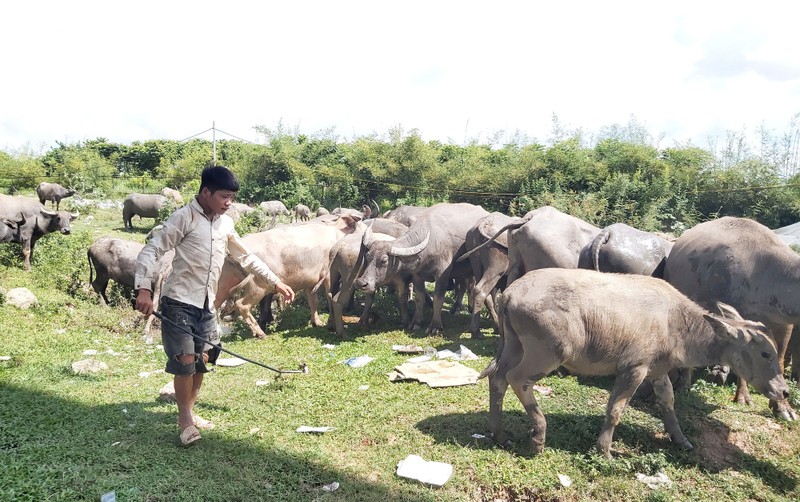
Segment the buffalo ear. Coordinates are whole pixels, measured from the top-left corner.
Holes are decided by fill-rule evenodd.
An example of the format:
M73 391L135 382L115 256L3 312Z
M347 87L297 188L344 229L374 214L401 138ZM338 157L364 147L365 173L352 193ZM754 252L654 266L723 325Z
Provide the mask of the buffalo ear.
M712 314L704 313L703 316L713 329L716 335L725 338L729 338L737 341L739 338L740 331L734 328L723 319Z
M717 308L722 316L727 319L742 320L744 319L742 317L734 307L728 304L721 302L716 302Z

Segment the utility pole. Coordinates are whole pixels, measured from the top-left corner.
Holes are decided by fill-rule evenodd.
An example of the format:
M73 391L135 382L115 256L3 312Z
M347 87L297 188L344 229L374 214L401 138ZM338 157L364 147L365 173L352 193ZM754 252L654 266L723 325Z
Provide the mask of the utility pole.
M212 137L213 159L213 164L216 165L217 163L216 143L215 126L215 121L212 121Z

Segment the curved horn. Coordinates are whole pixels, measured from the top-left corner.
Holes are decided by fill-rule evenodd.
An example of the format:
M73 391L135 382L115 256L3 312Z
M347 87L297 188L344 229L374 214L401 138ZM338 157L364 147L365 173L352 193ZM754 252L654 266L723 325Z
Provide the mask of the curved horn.
M362 240L362 246L368 248L372 245L375 239L371 227L373 222L369 222L366 226L366 229L363 235Z
M55 211L50 211L44 208L41 208L40 211L42 215L53 217L58 216L58 213Z
M470 255L494 241L499 235L508 230L514 230L519 228L529 221L529 218L527 218L515 223L508 224L500 229L490 238L481 244L475 247L463 254L457 258L456 262L461 262L468 258Z
M374 199L370 199L370 203L371 202L375 209L374 213L372 213L372 217L375 218L379 217L380 213L380 208L376 202L375 203Z
M70 213L70 219L73 220L77 219L80 215L79 211L74 213Z
M423 240L419 243L413 246L403 248L394 246L390 248L389 254L395 256L401 257L410 256L417 254L421 251L427 246L430 235L429 230Z

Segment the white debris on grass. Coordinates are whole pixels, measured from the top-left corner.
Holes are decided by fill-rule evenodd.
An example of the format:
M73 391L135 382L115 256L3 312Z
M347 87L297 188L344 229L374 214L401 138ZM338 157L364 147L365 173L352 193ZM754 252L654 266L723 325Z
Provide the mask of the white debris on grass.
M367 355L363 355L356 357L352 357L348 359L340 362L354 368L362 367L366 365L375 359Z
M322 348L326 349L331 350L335 349L335 345L331 344L326 344L322 345Z
M340 485L338 482L334 481L334 482L324 485L320 488L324 491L333 492L339 489Z
M0 356L0 361L9 361L13 358L10 356Z
M636 473L635 475L637 480L647 485L650 489L655 489L663 487L670 488L672 485L672 481L667 477L665 473L660 472L653 476L648 476L642 473Z
M57 334L62 334L66 333L66 329L60 328L58 329L56 329L55 332Z
M306 426L304 425L297 428L295 432L302 433L324 433L334 429L333 427L326 426L318 427Z
M264 386L269 385L272 383L268 380L257 380L255 383L256 386Z
M98 353L98 351L94 349L87 349L83 351L83 355L97 355Z
M253 427L255 428L251 428L249 432L250 434L254 434L258 433L261 429L258 427Z
M567 488L571 486L572 482L571 478L567 475L562 474L558 474L558 478L561 485Z
M473 438L478 439L482 439L486 438L486 436L482 434L476 433L475 433L470 436Z
M427 461L416 455L408 455L405 459L400 461L397 465L397 474L398 476L416 480L437 486L442 486L448 481L452 474L453 470L452 465L443 462Z
M533 388L533 389L545 397L549 396L553 393L553 389L547 386L539 385L534 383Z
M229 367L236 367L244 364L246 361L242 359L234 357L229 358L221 358L217 360L215 364L218 366Z
M364 391L369 389L369 385L362 385L357 389L360 391Z

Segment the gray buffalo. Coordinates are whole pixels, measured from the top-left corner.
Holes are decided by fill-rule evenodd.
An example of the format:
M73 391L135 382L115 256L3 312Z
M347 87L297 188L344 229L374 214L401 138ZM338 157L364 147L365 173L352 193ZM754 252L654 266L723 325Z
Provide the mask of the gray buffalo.
M263 201L259 206L264 213L268 216L273 217L286 215L287 216L291 215L289 211L284 204L284 203L278 200Z
M329 211L324 207L320 206L316 211L315 215L318 217L329 214Z
M329 256L329 274L327 278L329 282L328 302L330 315L328 321L328 327L335 330L340 335L344 334L343 312L352 301L355 289L355 280L360 274L363 263L362 242L364 231L357 231L339 240L331 249ZM375 239L384 240L390 240L398 237L408 232L408 227L398 222L381 218L374 218L369 225ZM398 277L394 285L398 296L399 306L403 323L408 323L407 304L408 300L407 291L407 278ZM375 291L366 290L365 303L359 322L363 325L369 322Z
M384 213L382 217L389 219L394 220L409 226L423 213L428 209L428 207L405 205L401 205Z
M20 228L25 222L25 215L19 214L16 220L0 219L0 243L4 243L17 241Z
M492 242L508 230L508 264L507 284L511 284L515 280L530 271L548 267L563 268L578 268L581 253L585 246L599 233L600 229L576 217L564 213L551 206L544 206L529 212L522 218L499 229L494 235L479 246L470 250L458 259L463 260Z
M470 329L473 338L481 339L483 336L480 330L480 317L482 308L485 303L495 325L499 327L493 293L506 275L509 266L507 233L502 233L490 243L468 257L475 281L471 295L472 307L472 317ZM494 212L480 219L468 232L465 241L465 248L470 249L477 248L489 240L502 227L518 220L498 212Z
M765 226L746 218L725 217L697 225L683 233L675 242L664 269L664 279L705 308L720 301L733 306L744 316L764 323L770 330L777 344L781 368L791 335L792 325L800 323L800 256ZM771 403L774 414L786 419L795 419L795 414L785 401ZM736 398L738 402L749 403L750 399L745 380L741 378L745 373L741 373ZM750 357L757 358L759 353L753 352ZM687 377L681 385L689 385Z
M481 207L465 203L442 203L433 206L423 213L410 225L407 233L401 237L390 241L380 241L373 239L370 231L365 232L363 243L366 251L364 271L356 283L357 287L371 291L378 285L393 282L395 276L403 277L411 274L414 286L415 313L408 327L412 330L422 327L425 296L425 282L434 282L433 315L426 332L430 334L443 330L441 313L445 294L453 280L460 281L473 275L468 263L457 263L456 259L463 252L466 235L479 219L490 214Z
M616 223L602 229L597 235L581 252L579 262L579 268L590 269L605 272L627 273L652 276L662 278L667 258L672 248L673 243L653 233L642 231L622 223Z
M38 239L47 234L57 232L68 235L71 231L70 223L78 217L78 213L70 213L66 211L49 211L35 199L0 194L0 220L21 222L11 237L11 242L21 242L25 269L30 270L35 245Z
M102 305L108 305L108 299L106 293L109 280L113 280L123 286L133 289L137 258L144 245L138 242L105 236L94 241L87 250L87 258L89 263L90 283L95 292L99 295ZM170 250L161 257L156 265L153 286L153 300L157 306L164 278L171 272L175 250ZM152 315L148 320L145 327L145 333L149 333L153 319Z
M160 212L167 202L167 198L159 194L142 194L134 193L127 196L123 202L123 221L125 229L133 229L132 218L137 215L141 218L158 218Z
M327 294L328 287L324 280L328 273L328 264L330 249L338 240L355 231L360 222L348 215L331 217L327 220L288 225L244 236L242 240L249 249L265 262L276 275L296 292L306 291L313 325L323 326L318 314L317 288L323 286ZM248 325L255 336L262 338L266 336L263 328L272 321L271 304L275 289L263 284L228 259L223 266L219 281L215 307L219 308L228 298L235 297L233 302L235 308ZM252 314L252 306L260 304L260 315L257 323Z
M68 189L57 183L42 182L36 187L36 191L40 204L45 205L47 201L51 201L56 206L56 210L58 210L62 199L72 196L77 192L73 189Z
M480 376L489 376L490 402L489 428L496 441L504 445L509 441L502 429L502 406L506 389L511 386L533 423L531 445L535 454L544 448L547 424L531 389L533 384L561 366L579 375L616 375L597 445L599 451L609 457L614 430L637 387L646 379L652 382L662 409L665 427L673 442L686 449L694 448L681 430L674 408L674 395L667 372L674 367L695 367L718 363L730 364L742 374L750 375L754 387L771 399L785 399L789 392L780 367L776 347L763 324L743 319L731 306L719 305L720 316L704 310L663 280L641 275L609 274L589 270L544 269L531 272L515 281L504 292L500 315L504 333L498 355Z
M309 207L303 204L297 204L294 209L294 216L293 218L295 222L302 221L309 221L311 218L311 211Z

